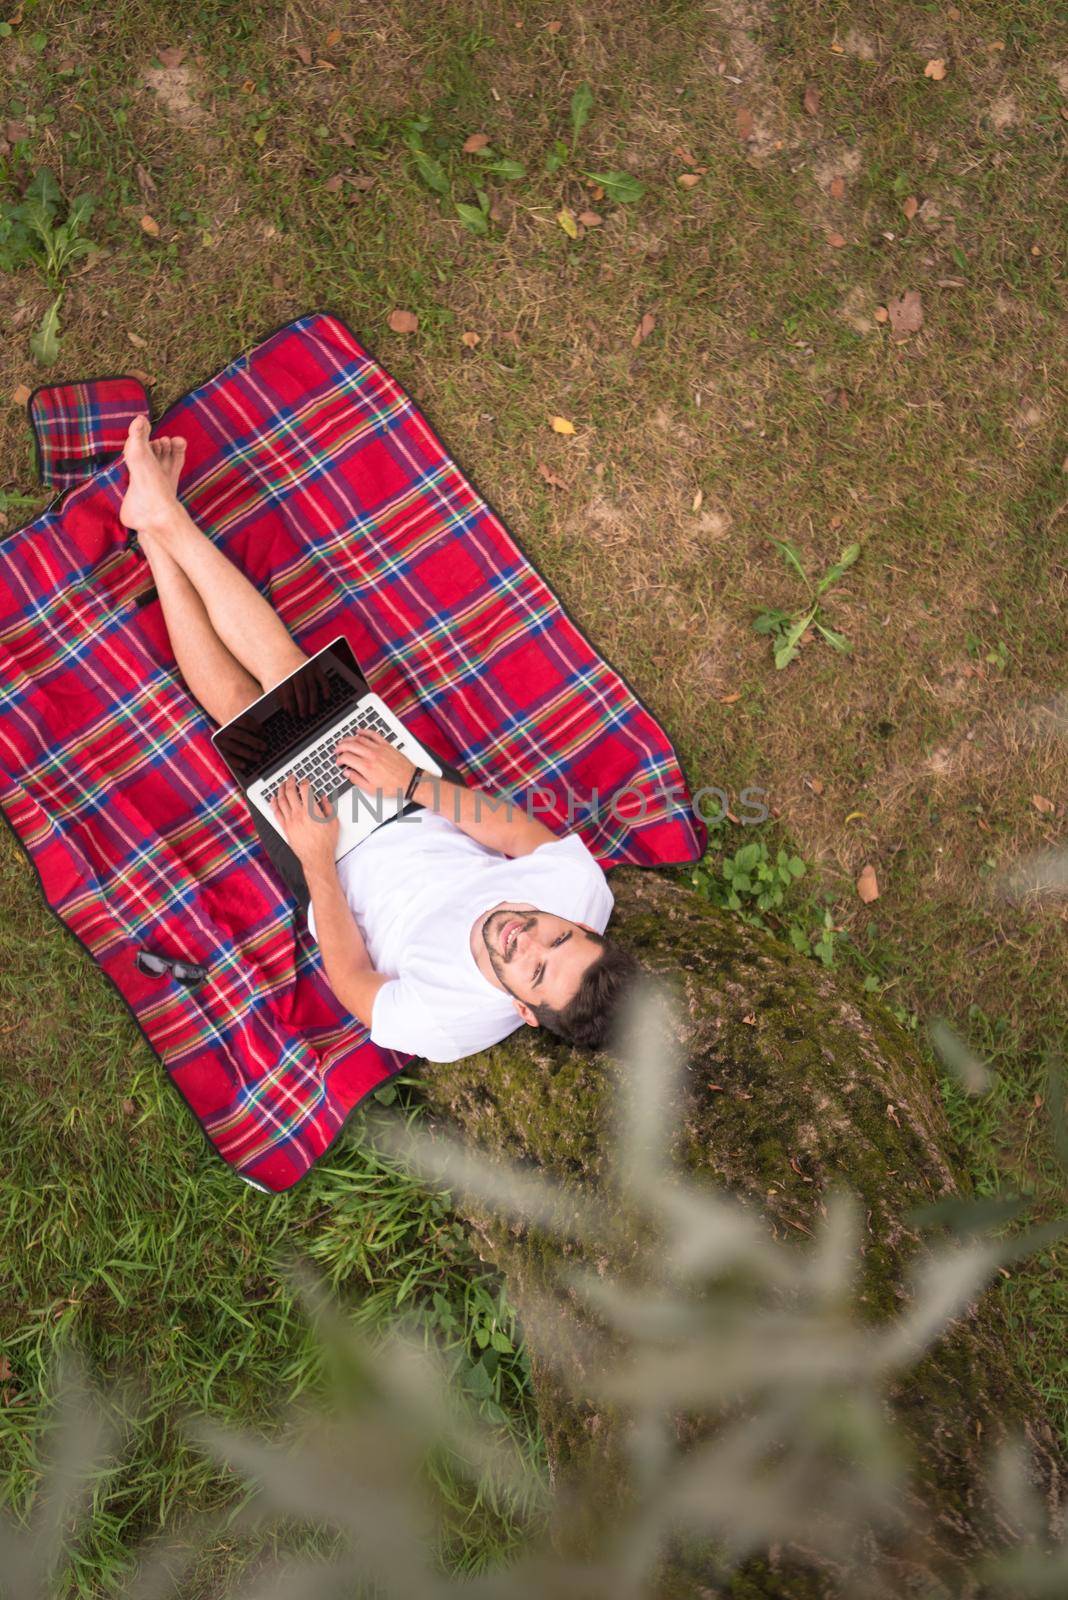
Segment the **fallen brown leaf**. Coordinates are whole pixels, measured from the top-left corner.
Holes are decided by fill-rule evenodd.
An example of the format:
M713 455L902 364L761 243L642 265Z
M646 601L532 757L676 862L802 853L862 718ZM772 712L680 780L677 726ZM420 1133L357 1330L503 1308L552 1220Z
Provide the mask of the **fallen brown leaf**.
M919 202L915 196L908 196L904 202L902 208L903 213L907 220L912 220L919 209Z
M831 181L829 188L829 193L833 199L840 200L844 198L846 193L846 186L844 178L840 175L836 175Z
M159 60L163 67L172 70L180 66L186 55L186 48L179 46L158 49L156 53Z
M323 187L327 192L334 193L340 192L343 182L341 174L333 174L325 180Z
M830 232L827 236L827 241L833 248L841 248L845 246L847 241L840 232Z
M136 379L147 389L153 387L157 381L155 377L143 369L133 368L129 368L129 375Z
M1045 815L1052 815L1056 809L1054 803L1047 798L1039 794L1036 794L1031 797L1032 803L1036 810Z
M4 125L4 134L6 139L12 143L27 140L29 136L29 130L26 124L18 121L7 121Z
M866 865L862 870L856 882L856 892L863 903L868 904L879 898L879 889L875 869L870 865Z
M152 199L157 194L157 186L149 171L141 164L137 164L135 170L137 181L143 197L147 201Z
M484 133L473 133L464 142L462 149L464 153L474 153L487 147L490 143L490 136Z
M342 36L342 32L340 28L334 27L329 30L325 38L325 47L332 48L341 42Z
M897 340L902 340L923 327L924 315L920 291L908 290L902 296L890 297L887 301L887 311L889 322Z
M691 188L700 182L700 175L692 172L687 172L679 175L677 179L678 184L686 188Z
M144 214L140 220L140 225L143 231L151 237L158 238L160 234L160 228L158 223L150 214Z
M127 330L127 337L130 343L137 349L146 349L148 341L139 335Z
M598 213L588 210L578 213L578 221L587 227L596 227L601 225L603 220Z
M698 488L693 498L692 505L692 511L696 513L700 510L704 497L702 488Z
M12 391L11 400L12 404L19 406L25 406L29 400L32 390L25 384L21 383Z
M544 479L551 485L562 489L567 487L566 482L558 476L544 463L539 461L538 464L538 469Z
M946 15L948 19L955 22L961 20L961 12L954 4L948 7Z
M558 20L551 20L544 25L547 32L554 35L559 34L562 26L562 22Z
M688 166L692 167L696 165L696 158L685 147L677 146L672 149L672 154L676 156Z
M354 173L344 173L342 175L346 184L359 191L366 191L372 188L377 180L373 175Z
M554 432L566 435L572 435L576 432L574 424L569 420L561 416L550 416L550 425Z
M813 85L808 85L804 91L803 102L804 110L810 115L818 115L821 101L820 91Z
M472 348L481 342L481 337L476 331L466 331L461 334L461 341L467 348Z
M935 81L941 81L945 76L946 72L945 61L941 58L931 58L926 64L924 71L924 76Z
M805 781L807 785L816 796L821 796L824 791L824 781L818 778L806 778Z
M656 324L656 319L654 314L648 312L643 314L630 341L632 346L636 348L654 331Z
M888 312L886 307L881 305L876 307L873 313L874 319L877 323L886 323L888 319Z
M754 120L752 112L746 108L739 108L736 113L736 126L738 137L747 141L754 133Z
M296 54L303 65L310 67L312 64L313 57L311 49L306 45L299 43L294 43L293 48Z
M418 328L418 315L408 310L397 308L389 313L388 324L393 331L399 334L405 334L414 333Z
M744 1024L751 1026L757 1026L757 1018L755 1012L744 1015L742 1020Z
M741 699L741 692L733 692L726 695L717 697L719 704L727 705L735 703Z

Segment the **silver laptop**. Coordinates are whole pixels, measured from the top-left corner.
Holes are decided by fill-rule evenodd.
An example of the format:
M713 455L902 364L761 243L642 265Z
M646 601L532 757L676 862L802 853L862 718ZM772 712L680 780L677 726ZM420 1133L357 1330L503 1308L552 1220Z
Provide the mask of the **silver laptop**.
M368 685L344 636L339 636L212 735L212 741L243 790L249 803L284 842L271 802L288 775L311 782L312 791L336 805L340 825L334 858L339 860L383 824L395 818L406 807L402 792L370 794L356 787L335 761L337 742L360 729L375 729L415 764L440 777L443 768Z

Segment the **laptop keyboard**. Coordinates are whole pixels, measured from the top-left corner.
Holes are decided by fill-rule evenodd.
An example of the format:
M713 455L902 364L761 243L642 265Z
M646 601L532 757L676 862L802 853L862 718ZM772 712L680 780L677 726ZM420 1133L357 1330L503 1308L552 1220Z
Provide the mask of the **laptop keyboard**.
M292 775L300 782L308 779L315 794L329 799L351 786L351 780L335 762L336 745L343 738L363 729L379 732L390 744L397 745L399 741L394 731L373 707L364 707L336 727L323 739L308 748L291 764L274 775L263 792L263 799L269 804L287 778Z

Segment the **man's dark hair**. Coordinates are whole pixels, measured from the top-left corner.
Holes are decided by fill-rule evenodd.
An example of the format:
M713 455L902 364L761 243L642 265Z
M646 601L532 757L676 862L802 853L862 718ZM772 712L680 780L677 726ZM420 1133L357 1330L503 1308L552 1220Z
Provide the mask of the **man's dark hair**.
M613 1039L618 1021L629 991L640 971L638 963L629 951L615 942L591 935L602 947L602 954L585 972L576 993L562 1009L556 1010L546 1004L531 1007L540 1025L573 1045L590 1050L604 1049Z

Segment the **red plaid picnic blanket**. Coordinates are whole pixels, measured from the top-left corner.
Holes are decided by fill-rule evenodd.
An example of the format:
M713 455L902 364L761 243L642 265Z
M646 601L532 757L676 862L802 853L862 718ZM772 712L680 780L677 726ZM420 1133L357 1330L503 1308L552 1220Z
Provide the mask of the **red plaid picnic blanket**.
M376 1047L330 991L315 942L258 838L245 802L210 741L214 725L181 680L158 602L144 560L127 548L117 514L126 478L121 460L93 476L0 546L0 807L37 869L46 900L113 982L218 1153L243 1177L273 1192L293 1186L329 1147L355 1105L407 1059ZM189 440L180 494L197 523L259 586L309 653L344 632L371 683L424 743L485 786L512 790L521 802L537 786L541 816L561 830L576 824L601 864L661 865L697 859L705 842L669 739L616 672L599 657L405 393L337 317L316 312L290 323L171 406L154 431ZM208 966L208 980L193 991L137 972L133 953L141 945Z

